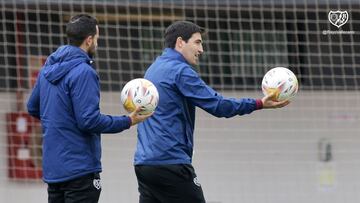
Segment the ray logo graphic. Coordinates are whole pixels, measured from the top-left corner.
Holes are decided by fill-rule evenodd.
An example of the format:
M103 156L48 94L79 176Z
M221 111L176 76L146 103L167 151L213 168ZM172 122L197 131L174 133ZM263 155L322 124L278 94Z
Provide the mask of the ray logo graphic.
M342 11L336 10L338 11L330 11L328 15L328 19L332 25L337 26L335 27L339 28L345 24L348 20L349 16L347 11Z
M101 188L101 180L99 179L94 179L93 182L94 187L98 190L102 189Z
M196 176L193 180L194 184L200 187L201 187L201 185L199 180Z

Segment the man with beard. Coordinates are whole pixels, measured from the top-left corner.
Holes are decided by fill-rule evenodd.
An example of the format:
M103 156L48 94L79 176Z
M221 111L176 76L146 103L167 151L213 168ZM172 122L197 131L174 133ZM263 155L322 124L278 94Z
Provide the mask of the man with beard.
M149 116L139 115L140 107L128 116L114 116L101 114L99 106L100 97L99 78L97 73L93 67L92 57L96 52L99 30L96 19L88 15L80 14L71 18L66 28L69 45L62 46L49 56L44 66L41 70L27 105L29 114L41 120L43 131L43 179L48 185L48 203L80 202L89 203L98 202L101 190L100 178L101 166L101 148L100 133L118 133L144 120Z

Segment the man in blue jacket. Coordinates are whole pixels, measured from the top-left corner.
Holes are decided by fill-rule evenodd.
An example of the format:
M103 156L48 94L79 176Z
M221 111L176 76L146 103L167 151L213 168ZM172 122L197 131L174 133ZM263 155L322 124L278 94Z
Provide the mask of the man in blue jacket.
M193 136L195 121L195 107L198 107L215 116L228 118L238 115L248 114L256 110L264 108L279 108L287 105L290 101L276 102L271 100L272 95L259 99L243 99L225 98L208 86L204 82L192 68L199 63L199 56L203 53L202 36L203 30L195 24L185 21L178 21L169 26L165 32L165 50L146 71L145 78L154 83L158 90L160 99L156 110L153 116L138 125L138 141L135 156L135 168L140 196L140 203L201 203L206 202L199 182L192 166L193 144Z
M98 202L101 189L99 174L102 170L100 160L101 156L100 133L118 133L144 120L149 116L138 115L139 109L127 116L113 116L101 114L99 109L100 91L98 74L92 66L92 57L95 53L99 32L96 19L87 15L81 14L73 17L67 25L66 31L69 41L69 45L62 46L49 56L44 66L41 70L27 105L29 114L41 120L43 131L43 179L48 185L48 203L70 203L75 202L92 203Z

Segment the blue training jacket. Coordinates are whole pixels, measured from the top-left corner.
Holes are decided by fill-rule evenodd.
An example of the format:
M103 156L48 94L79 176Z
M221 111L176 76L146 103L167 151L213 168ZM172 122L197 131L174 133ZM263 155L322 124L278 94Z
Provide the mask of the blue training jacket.
M158 90L159 94L159 104L155 111L154 115L138 125L138 140L134 163L136 165L154 165L177 164L190 164L192 161L193 145L193 136L195 121L195 108L196 106L217 117L224 117L229 118L237 115L248 114L262 107L261 100L249 99L245 99L225 98L208 86L204 82L187 62L183 56L175 50L170 48L166 48L161 56L158 57L145 73L145 78L154 83Z
M27 106L29 114L40 119L43 130L43 178L45 182L50 183L62 182L76 178L90 173L101 172L101 152L100 133L117 133L129 128L131 123L130 117L124 116L116 116L104 115L100 113L99 104L100 97L99 80L97 73L91 65L92 62L87 53L78 47L67 45L58 48L55 52L48 57L46 63L40 72L36 83L28 101Z

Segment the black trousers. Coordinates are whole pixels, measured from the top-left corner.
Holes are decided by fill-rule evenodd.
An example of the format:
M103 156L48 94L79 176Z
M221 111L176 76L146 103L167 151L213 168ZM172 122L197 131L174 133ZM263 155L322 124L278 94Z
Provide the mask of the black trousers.
M139 201L141 203L205 203L205 200L201 186L198 180L192 165L184 164L177 164L173 165L135 165L135 171L138 182L138 189L140 194Z
M58 183L54 183L48 184L48 203L97 203L101 192L100 175L97 173L92 173L69 181Z

